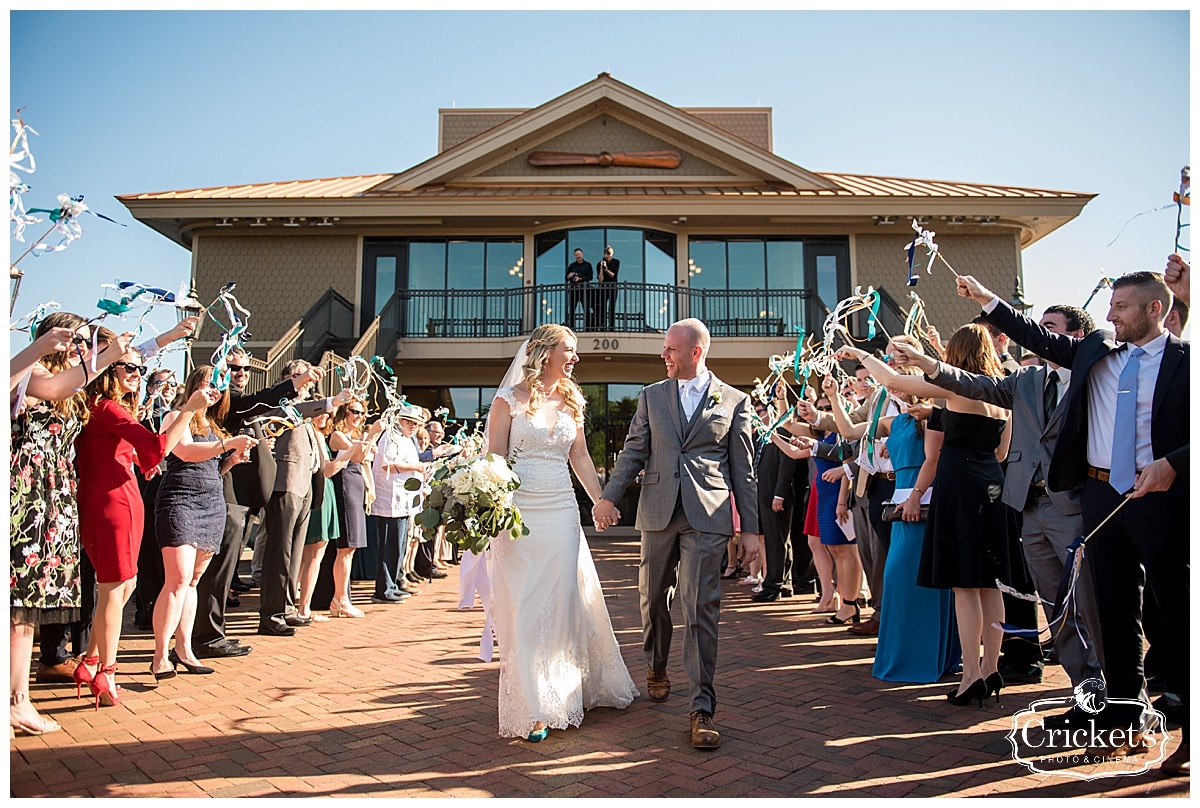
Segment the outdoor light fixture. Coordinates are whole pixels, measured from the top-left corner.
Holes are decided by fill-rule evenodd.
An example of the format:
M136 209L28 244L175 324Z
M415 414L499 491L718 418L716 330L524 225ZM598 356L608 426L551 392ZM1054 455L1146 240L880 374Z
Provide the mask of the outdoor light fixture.
M992 216L984 216L982 217L977 217L977 222L981 225L989 226L994 225L998 222L998 217Z
M316 223L316 226L326 227L329 226L333 226L333 222L330 221L329 217L322 217L321 221Z
M216 227L232 227L233 223L227 218L224 218L220 221L215 224Z
M295 217L289 217L289 220L282 225L285 227L298 227L301 225L296 221Z
M896 219L891 216L883 215L885 216L874 216L874 223L878 226L892 225L896 223Z
M177 320L181 321L189 317L201 317L204 312L204 305L199 299L193 278L188 292L183 300L176 303L176 310ZM199 328L202 324L202 320L192 335L185 340L186 349L185 366L185 372L189 373L193 368L192 355L192 344L199 334Z
M254 220L256 221L250 223L249 227L263 227L267 225L260 216Z
M965 217L961 216L951 216L947 218L947 223L951 225L961 225L965 223Z

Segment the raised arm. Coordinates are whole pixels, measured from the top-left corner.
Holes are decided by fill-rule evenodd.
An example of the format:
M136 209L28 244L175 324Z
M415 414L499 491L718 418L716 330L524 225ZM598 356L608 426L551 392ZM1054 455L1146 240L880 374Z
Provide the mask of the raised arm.
M902 393L916 397L941 398L944 394L941 389L919 377L896 373L892 368L872 355L852 346L843 346L838 353L838 358L854 358L860 361L874 379L890 391Z
M899 337L893 343L898 362L903 366L912 366L921 371L929 382L946 392L966 398L982 401L1007 409L1011 409L1018 381L1024 373L1036 372L1036 368L1027 367L1009 376L995 377L971 373L925 355L916 344ZM944 397L940 392L937 397Z
M959 297L969 297L981 305L986 319L1019 345L1058 365L1070 368L1073 364L1079 340L1068 335L1051 333L1034 321L1016 312L1006 303L1000 299L971 276L965 275L956 279Z
M26 393L31 397L45 401L65 399L83 387L97 374L122 357L126 351L132 338L132 333L127 332L120 335L102 351L97 354L95 372L91 370L90 359L86 359L78 365L63 370L55 375L39 363L33 365Z

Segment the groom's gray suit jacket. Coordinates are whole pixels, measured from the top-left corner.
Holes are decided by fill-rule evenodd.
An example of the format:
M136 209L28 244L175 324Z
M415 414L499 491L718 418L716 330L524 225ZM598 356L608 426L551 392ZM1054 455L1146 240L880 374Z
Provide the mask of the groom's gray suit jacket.
M666 529L680 500L689 525L699 532L733 536L731 491L736 499L743 533L759 533L756 484L753 467L753 437L750 396L724 384L712 373L709 386L690 420L685 422L677 381L669 379L643 388L625 441L602 497L617 503L640 471L645 470L636 523L638 530L657 531Z

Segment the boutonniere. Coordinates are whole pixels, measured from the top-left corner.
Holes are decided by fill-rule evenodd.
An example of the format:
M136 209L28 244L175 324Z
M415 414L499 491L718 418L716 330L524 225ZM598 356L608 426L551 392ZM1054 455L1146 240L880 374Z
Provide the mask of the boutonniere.
M717 406L721 404L723 399L722 393L720 389L716 389L710 393L709 407Z

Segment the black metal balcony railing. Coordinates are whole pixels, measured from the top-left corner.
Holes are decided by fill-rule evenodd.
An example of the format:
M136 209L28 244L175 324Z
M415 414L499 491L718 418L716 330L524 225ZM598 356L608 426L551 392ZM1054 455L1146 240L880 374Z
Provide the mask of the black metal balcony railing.
M826 311L820 300L809 290L704 290L654 284L619 283L589 285L581 289L561 284L498 290L398 290L380 311L377 343L382 346L399 338L445 337L452 338L492 338L521 336L546 323L560 323L580 332L635 333L662 333L677 319L692 316L705 321L714 337L792 337L797 326L810 332L822 322Z

